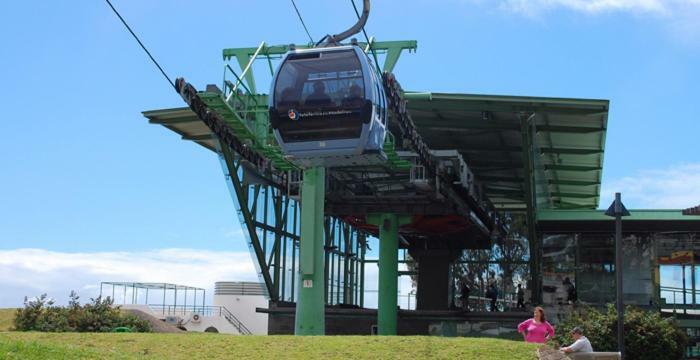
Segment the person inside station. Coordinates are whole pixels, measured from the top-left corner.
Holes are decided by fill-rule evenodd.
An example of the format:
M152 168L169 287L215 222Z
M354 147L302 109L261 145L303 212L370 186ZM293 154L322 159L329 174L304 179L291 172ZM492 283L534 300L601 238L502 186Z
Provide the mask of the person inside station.
M525 294L521 284L519 283L517 286L517 290L516 294L517 300L517 304L516 308L519 309L523 309L525 308L524 301Z
M571 330L571 334L575 342L571 345L566 347L562 347L560 350L565 353L580 353L593 352L592 346L589 340L583 335L583 331L580 327L576 326Z
M470 288L466 279L463 279L461 285L461 301L462 307L464 311L469 311L469 304Z
M569 277L567 277L564 279L562 284L567 294L567 302L570 304L574 304L577 300L577 298L576 289L574 285L571 281Z
M491 282L488 289L486 293L486 297L491 300L490 301L490 311L494 312L498 311L497 303L498 295L498 290L496 286L495 282Z

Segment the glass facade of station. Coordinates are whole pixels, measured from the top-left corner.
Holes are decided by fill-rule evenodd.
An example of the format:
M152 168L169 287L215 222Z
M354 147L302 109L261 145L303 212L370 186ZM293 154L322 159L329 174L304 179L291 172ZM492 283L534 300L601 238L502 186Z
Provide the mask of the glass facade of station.
M682 217L680 211L669 218L669 213L648 214L642 219L632 211L632 217L639 217L636 221L623 221L623 289L624 303L675 316L688 333L690 341L687 354L693 356L700 354L700 323L696 320L700 312L700 273L696 265L696 253L700 252L700 218ZM604 220L594 211L578 219L572 217L562 221L540 221L538 225L542 264L541 268L543 304L554 322L563 320L572 309L572 303L601 307L616 301L615 272L615 247L612 220Z
M693 304L693 292L698 288L693 249L700 248L700 232L640 232L623 234L623 291L625 304L641 306L655 306ZM543 302L547 305L560 305L576 300L581 304L599 305L615 302L615 266L614 233L580 233L541 233L542 253ZM569 286L564 282L568 278L575 289L575 294L569 295Z

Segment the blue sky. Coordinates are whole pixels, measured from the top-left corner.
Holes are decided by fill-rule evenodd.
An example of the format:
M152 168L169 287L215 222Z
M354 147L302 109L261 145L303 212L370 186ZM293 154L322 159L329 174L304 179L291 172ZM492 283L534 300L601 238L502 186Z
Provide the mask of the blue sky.
M0 32L4 35L0 67L3 80L0 165L0 266L15 266L19 248L43 249L58 257L68 254L145 253L173 248L247 253L236 215L215 155L157 126L147 124L140 111L184 105L104 2L83 0L70 2L28 1L6 3L0 15ZM428 91L611 99L603 181L604 203L612 191L623 191L628 208L683 207L700 204L700 162L697 151L700 81L700 4L698 0L456 0L442 1L374 1L366 31L379 40L418 39L418 53L403 55L395 71L406 89ZM195 84L220 83L222 71L221 48L255 46L263 40L271 44L304 43L307 39L289 1L150 1L114 0L115 5L172 77L183 76ZM296 1L314 38L342 30L355 19L349 1Z

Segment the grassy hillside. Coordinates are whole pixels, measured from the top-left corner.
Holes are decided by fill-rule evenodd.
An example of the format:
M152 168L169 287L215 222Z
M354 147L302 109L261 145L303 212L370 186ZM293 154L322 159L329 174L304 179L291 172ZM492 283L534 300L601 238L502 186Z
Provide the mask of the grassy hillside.
M10 309L6 308L4 309L0 309L0 332L9 330L10 326L11 328L13 324L14 315L16 311L16 309L12 308Z
M0 354L10 359L51 359L55 358L88 359L100 358L123 359L137 358L170 359L189 359L193 358L222 359L236 358L245 359L273 358L278 359L421 359L427 358L446 359L534 359L534 346L520 342L496 339L480 338L398 337L364 337L354 336L304 337L282 336L237 336L218 334L191 333L187 334L139 334L113 333L109 334L67 333L29 333L7 332L0 334Z

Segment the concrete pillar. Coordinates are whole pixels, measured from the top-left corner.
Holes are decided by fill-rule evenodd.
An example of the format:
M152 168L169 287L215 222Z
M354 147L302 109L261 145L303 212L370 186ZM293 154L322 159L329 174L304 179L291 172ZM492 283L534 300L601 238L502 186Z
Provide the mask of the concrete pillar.
M416 310L449 310L453 295L452 286L452 265L458 256L458 252L447 250L409 250L410 254L418 263L418 278L417 291L416 295L417 299Z

